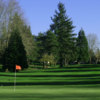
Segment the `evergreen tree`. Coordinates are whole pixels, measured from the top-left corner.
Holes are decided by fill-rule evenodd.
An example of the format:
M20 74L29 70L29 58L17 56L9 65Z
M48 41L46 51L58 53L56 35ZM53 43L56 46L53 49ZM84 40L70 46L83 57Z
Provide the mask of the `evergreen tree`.
M16 29L12 31L9 41L8 46L6 49L2 58L3 70L8 69L10 71L15 71L15 65L20 65L22 68L23 69L28 67L26 53L24 46L22 42L22 40L19 32L18 29Z
M46 52L47 53L50 55L51 53L55 58L57 62L58 56L58 43L56 35L51 31L49 29L46 33L46 37L45 44L46 42L45 46Z
M35 41L32 35L31 31L30 26L28 26L25 22L21 17L21 16L18 15L18 13L14 13L16 14L14 15L12 20L9 24L9 29L8 34L9 34L14 30L17 28L19 30L20 34L21 38L22 36L22 41L25 47L27 57L28 61L29 64L35 60L36 58L36 54L35 50L36 46Z
M56 15L55 13L54 18L52 18L53 24L51 26L51 30L56 34L58 41L59 49L58 47L59 53L59 59L60 67L63 67L64 65L69 63L69 62L72 58L72 56L71 55L74 49L73 50L74 46L74 41L75 43L74 36L76 34L71 33L73 32L74 25L73 27L72 22L70 18L68 18L67 14L66 16L66 11L64 5L65 4L59 3L58 6L58 10L60 11L55 11Z
M37 51L38 55L37 60L39 61L41 58L46 52L45 46L46 42L45 43L46 37L44 33L39 33L39 34L36 38L37 47Z
M77 40L77 47L78 61L80 63L84 63L88 62L89 58L88 46L88 42L86 37L85 34L84 30L82 28L79 32Z
M38 53L38 61L40 61L40 60L45 54L52 55L53 55L56 60L55 61L56 63L58 56L57 58L58 50L58 44L56 35L51 31L49 30L45 33L38 33L40 34L36 37L37 47L38 51L37 49Z

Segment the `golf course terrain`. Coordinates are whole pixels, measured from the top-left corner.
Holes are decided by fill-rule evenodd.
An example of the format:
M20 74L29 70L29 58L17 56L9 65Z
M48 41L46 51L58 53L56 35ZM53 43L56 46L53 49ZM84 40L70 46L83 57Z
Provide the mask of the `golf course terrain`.
M57 68L41 69L35 68L31 66L29 69L16 73L16 83L15 92L14 89L15 73L5 72L0 72L0 100L99 100L100 98L100 65L84 65L78 66L80 65L74 65L76 66L71 66L63 68Z
M100 4L100 0L28 0L0 0L0 100L100 100L100 38L99 40L100 34L100 28L97 26L100 26L99 18L100 18L99 10Z

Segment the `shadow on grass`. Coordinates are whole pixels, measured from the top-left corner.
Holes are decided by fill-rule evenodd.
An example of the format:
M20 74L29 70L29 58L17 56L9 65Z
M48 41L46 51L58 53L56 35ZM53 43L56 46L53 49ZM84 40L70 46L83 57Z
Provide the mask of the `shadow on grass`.
M90 74L80 75L76 75L72 74L74 75L17 75L16 77L92 77L100 76L100 74ZM6 75L2 74L4 75L1 74L0 76L6 76L11 77L15 77L14 75Z
M67 65L69 66L65 67L66 69L67 67L70 68L88 68L95 67L93 68L100 67L100 64L78 64L80 65L76 64L78 65Z
M43 71L46 72L59 72L57 73L62 72L83 72L96 71L100 71L100 68L99 70L97 69L89 69L91 70L87 69L89 70L63 70L59 71L61 70L55 71ZM27 71L27 73L28 73L28 72Z
M16 85L18 86L31 85L90 85L88 84L92 85L96 84L94 85L99 84L100 84L100 81L80 81L78 82L24 82L26 83L21 82L17 82ZM3 86L13 86L15 84L12 82L0 82L0 85Z

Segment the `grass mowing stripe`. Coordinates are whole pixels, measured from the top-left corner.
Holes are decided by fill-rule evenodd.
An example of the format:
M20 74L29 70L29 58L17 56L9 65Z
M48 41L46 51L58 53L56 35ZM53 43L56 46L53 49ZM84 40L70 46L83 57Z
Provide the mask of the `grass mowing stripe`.
M77 80L100 80L100 77L18 77L16 78L17 80L17 81L21 80L22 81L34 81L32 82L37 81L51 80L62 80L60 81L64 80L68 80L66 81L70 80L74 80L72 81ZM10 78L6 77L2 76L4 77L0 77L1 81L0 79L0 82L11 82L15 79L15 77L8 77Z
M33 73L35 72L31 73L18 73L15 75L28 75L26 76L31 75L80 75L93 74L100 74L100 71L92 71L88 72L67 72L59 73L51 72L53 73L47 72L43 73L45 72L39 72ZM0 75L1 76L5 75L5 76L9 75L7 76L11 75L14 75L16 73L5 73L1 72Z
M76 86L71 87L63 86L22 86L18 87L17 85L16 90L16 92L13 91L13 87L0 87L0 100L52 100L50 99L55 100L63 100L61 99L66 100L92 100L96 99L94 100L99 100L100 97L99 93L100 95L100 89L96 88L95 89L93 88L80 88L82 87L76 88Z

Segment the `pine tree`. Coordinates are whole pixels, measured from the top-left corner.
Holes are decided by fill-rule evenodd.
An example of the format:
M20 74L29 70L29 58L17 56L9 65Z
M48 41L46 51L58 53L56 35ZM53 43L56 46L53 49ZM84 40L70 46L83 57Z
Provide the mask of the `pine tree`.
M27 25L21 16L17 13L15 13L15 14L12 19L12 20L9 24L9 29L8 33L10 36L10 34L13 30L17 28L19 30L20 34L21 38L22 36L22 41L25 47L27 57L28 61L29 64L35 60L36 59L36 55L34 54L36 54L35 50L36 46L35 41L32 35L32 33L30 28L31 27Z
M37 56L38 60L37 58L38 62L46 52L45 47L46 41L45 43L46 37L44 34L45 33L39 33L39 34L36 38L37 48L38 58Z
M68 18L67 14L66 16L66 11L64 5L65 4L59 3L58 6L58 10L60 11L55 11L56 15L55 13L54 18L52 18L53 24L51 25L51 29L56 35L58 40L59 48L58 47L59 51L59 59L60 67L62 67L66 64L68 64L72 57L71 56L71 55L73 51L72 51L74 47L74 35L76 35L72 33L73 31L74 25L73 27L72 22L70 18Z
M20 65L22 68L23 69L28 67L26 53L24 46L22 42L22 40L19 32L18 29L16 29L12 31L11 34L9 41L8 46L6 49L2 59L3 69L3 70L8 69L9 71L13 71L14 73L15 69L15 65Z
M82 28L79 32L77 40L77 47L78 61L80 63L87 63L89 59L88 45L88 43L87 39L85 35L85 33L83 29Z
M56 35L51 31L49 29L46 33L46 37L45 44L46 42L45 46L46 52L47 53L50 55L51 53L55 58L57 62L58 58L58 43Z

